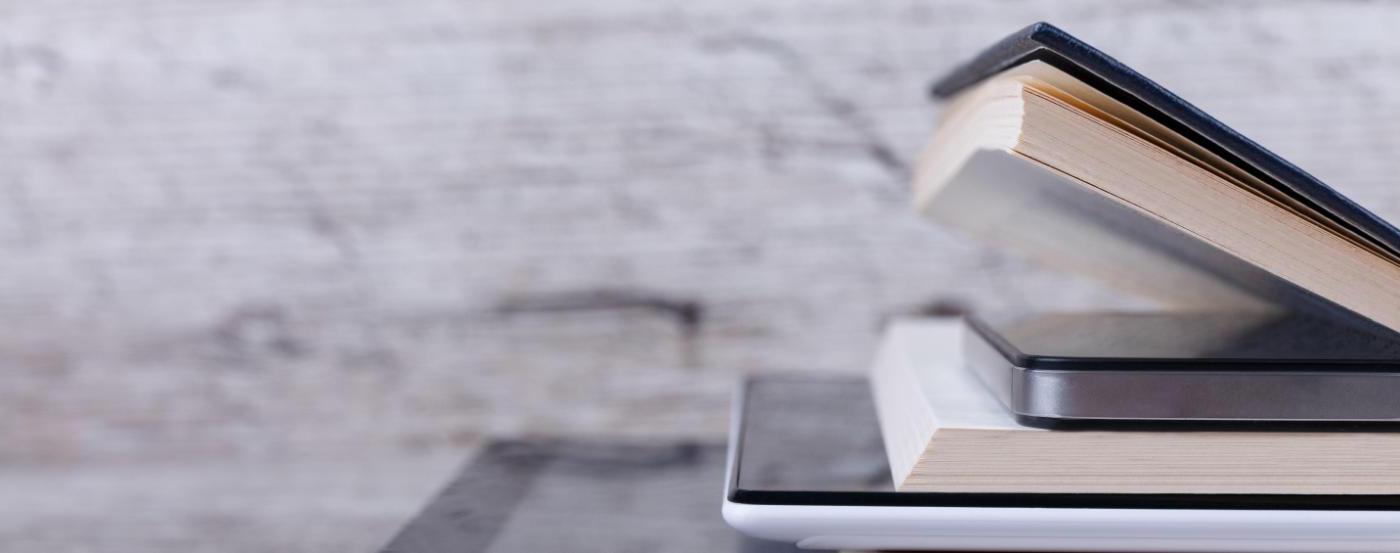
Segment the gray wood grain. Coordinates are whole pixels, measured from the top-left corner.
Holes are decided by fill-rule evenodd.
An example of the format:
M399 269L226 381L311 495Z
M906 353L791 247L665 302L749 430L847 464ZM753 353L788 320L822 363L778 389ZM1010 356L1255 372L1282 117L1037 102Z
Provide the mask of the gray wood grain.
M61 553L104 552L121 553L188 552L372 551L390 537L443 485L462 461L461 455L439 453L428 455L361 455L355 458L311 457L289 460L181 461L94 465L79 467L6 467L0 474L0 550Z
M723 523L716 498L725 473L725 446L718 443L677 442L617 443L574 441L494 441L484 447L479 457L461 471L381 549L382 553L503 553L533 551L571 551L608 553L618 551L690 552L695 551L734 551L782 553L796 549L792 545L761 542L742 548L746 540Z
M1067 306L1122 301L1103 290L986 250L920 221L905 207L907 167L937 115L923 93L930 79L1004 34L1037 19L1048 19L1110 52L1391 220L1400 214L1399 174L1400 66L1397 5L1378 2L1086 2L802 1L665 3L606 0L584 3L469 1L70 0L0 3L0 318L7 323L0 346L0 463L13 464L201 463L211 459L279 459L373 451L391 455L460 450L487 434L681 435L714 439L723 432L730 384L742 372L785 370L837 372L862 369L882 320L952 303L992 306L1029 300Z

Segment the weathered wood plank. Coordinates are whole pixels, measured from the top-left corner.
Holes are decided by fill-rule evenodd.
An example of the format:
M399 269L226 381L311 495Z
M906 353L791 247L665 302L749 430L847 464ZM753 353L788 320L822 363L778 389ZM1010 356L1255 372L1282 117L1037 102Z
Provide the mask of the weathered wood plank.
M944 297L991 305L1044 296L1074 306L1104 293L989 253L919 221L904 207L907 167L936 111L923 97L925 82L990 41L1034 18L1054 20L1128 61L1387 215L1400 211L1390 150L1400 101L1387 92L1400 80L1392 8L1384 5L1095 3L982 5L913 2L656 5L619 2L572 6L477 2L152 2L122 7L83 2L6 6L0 106L6 201L0 205L0 249L10 262L0 278L0 316L12 322L0 352L13 367L0 389L0 457L13 461L146 458L452 444L484 432L720 433L728 382L737 370L851 370L864 364L878 322Z

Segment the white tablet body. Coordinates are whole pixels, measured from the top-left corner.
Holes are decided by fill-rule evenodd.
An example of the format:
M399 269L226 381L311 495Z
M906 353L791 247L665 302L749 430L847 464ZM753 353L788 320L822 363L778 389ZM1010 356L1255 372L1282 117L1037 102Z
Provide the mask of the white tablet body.
M1400 498L1393 496L1086 496L1067 494L911 494L894 492L866 382L856 378L764 377L749 380L737 394L732 422L723 516L730 525L749 536L793 543L809 549L1257 552L1400 552ZM960 321L911 321L935 343L945 345L951 362L957 362Z
M1400 552L1400 519L1395 512L1231 510L1031 508L824 506L796 505L761 505L736 503L726 499L722 514L730 525L749 536L793 543L808 549L864 549L923 550L1219 552Z

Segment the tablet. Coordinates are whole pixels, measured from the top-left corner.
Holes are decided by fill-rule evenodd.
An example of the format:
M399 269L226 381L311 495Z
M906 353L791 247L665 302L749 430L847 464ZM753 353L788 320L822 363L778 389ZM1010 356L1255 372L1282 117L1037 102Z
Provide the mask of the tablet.
M755 377L742 384L734 402L723 516L731 526L752 537L780 540L813 549L1168 551L1336 551L1341 552L1400 551L1400 496L1380 495L1046 494L905 493L894 492L868 384L863 378L795 377Z

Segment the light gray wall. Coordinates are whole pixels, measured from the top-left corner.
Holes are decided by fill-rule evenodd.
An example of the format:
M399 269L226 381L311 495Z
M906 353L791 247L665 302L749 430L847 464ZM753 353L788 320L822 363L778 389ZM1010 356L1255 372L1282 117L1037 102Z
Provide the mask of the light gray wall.
M1103 291L986 251L917 220L906 207L907 164L933 124L937 108L923 96L929 80L1003 35L1037 19L1050 19L1118 57L1387 217L1399 217L1400 13L1395 5L1363 3L784 1L594 2L313 0L303 2L154 0L125 2L9 2L0 7L0 315L0 462L186 459L460 447L490 433L721 434L730 384L743 371L861 369L881 321L946 300L989 306L1037 296L1069 307L1106 299Z

